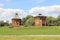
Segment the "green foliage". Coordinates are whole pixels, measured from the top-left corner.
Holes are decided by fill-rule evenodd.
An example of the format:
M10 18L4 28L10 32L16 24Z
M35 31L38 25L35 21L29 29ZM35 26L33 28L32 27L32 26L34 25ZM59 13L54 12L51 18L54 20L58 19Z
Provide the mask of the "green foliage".
M55 26L56 24L55 25L56 20L57 19L51 16L47 17L47 20L46 21L48 26Z
M57 18L57 25L60 26L60 14Z
M60 15L58 15L57 19L60 21Z
M1 27L6 26L10 25L9 24L7 20L7 22L1 21L0 20L0 25Z
M0 21L0 26L5 26L3 24L5 23L2 21Z
M60 26L60 16L59 14L57 18L55 18L51 16L47 17L47 20L46 21L48 26Z
M22 24L25 26L33 26L34 24L34 20L33 16L29 15L27 16L25 16L27 17L22 19Z
M26 20L25 25L26 26L33 26L34 24L34 18L28 18L30 19Z

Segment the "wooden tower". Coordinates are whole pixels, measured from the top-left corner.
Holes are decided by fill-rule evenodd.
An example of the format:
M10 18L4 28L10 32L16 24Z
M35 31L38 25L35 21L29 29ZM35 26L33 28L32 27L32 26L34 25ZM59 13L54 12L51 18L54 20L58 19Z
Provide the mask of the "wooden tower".
M46 16L42 16L42 14L37 15L39 16L34 17L35 22L35 26L46 26Z
M21 24L21 20L18 15L18 13L16 13L14 18L12 18L12 26L17 27L15 26L20 26Z

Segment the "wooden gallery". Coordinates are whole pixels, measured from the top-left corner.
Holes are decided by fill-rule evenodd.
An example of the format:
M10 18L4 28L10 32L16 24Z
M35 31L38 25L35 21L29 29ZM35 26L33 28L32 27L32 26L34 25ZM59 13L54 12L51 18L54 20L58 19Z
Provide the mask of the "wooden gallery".
M46 26L46 16L42 16L42 14L38 14L40 15L34 17L34 21L35 21L34 25L37 26ZM21 20L18 15L18 13L16 13L14 18L12 18L12 26L21 26Z

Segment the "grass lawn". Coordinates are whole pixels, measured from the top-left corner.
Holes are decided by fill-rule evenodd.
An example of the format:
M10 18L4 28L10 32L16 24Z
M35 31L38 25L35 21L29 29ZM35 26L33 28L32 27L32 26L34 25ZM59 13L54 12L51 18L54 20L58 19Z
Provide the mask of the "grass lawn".
M23 27L18 28L14 28L4 27L0 27L0 35L47 35L45 34L50 35L55 35L53 34L58 35L60 35L60 26L48 26L46 27L35 28L33 27L29 27L21 28Z
M26 35L28 36L20 35L0 35L0 40L60 40L60 36L36 36L34 35L35 36Z

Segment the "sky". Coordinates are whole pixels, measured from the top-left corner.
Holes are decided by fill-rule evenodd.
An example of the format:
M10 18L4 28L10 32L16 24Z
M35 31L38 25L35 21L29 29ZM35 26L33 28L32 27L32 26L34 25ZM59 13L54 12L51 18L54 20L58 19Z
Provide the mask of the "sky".
M15 13L18 13L20 18L22 18L28 15L36 16L40 13L45 16L50 16L57 17L60 13L60 0L0 0L0 20L10 20L14 17Z

